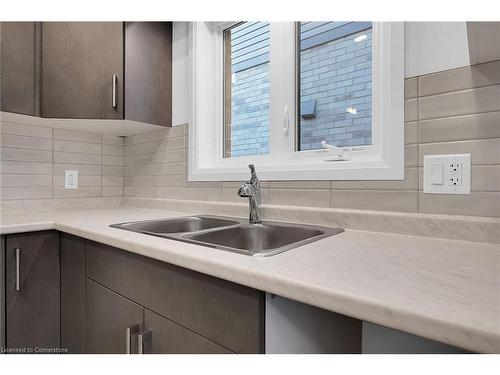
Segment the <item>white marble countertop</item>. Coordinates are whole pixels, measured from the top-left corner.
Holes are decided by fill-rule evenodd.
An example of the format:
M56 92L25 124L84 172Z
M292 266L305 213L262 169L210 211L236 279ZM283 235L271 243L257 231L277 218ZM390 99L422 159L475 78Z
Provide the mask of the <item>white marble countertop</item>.
M1 215L0 232L5 234L50 229L54 229L110 245L153 258L347 315L478 352L500 353L500 248L498 244L459 241L374 232L352 230L267 258L256 258L171 240L110 228L111 223L187 215L181 212L121 206L117 208L55 211Z

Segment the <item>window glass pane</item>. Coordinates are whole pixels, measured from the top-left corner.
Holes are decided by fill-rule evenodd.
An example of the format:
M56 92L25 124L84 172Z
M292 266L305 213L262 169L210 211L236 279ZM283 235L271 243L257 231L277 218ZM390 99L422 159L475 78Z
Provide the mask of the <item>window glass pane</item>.
M368 22L299 22L298 27L298 60L299 102L297 138L297 150L322 149L321 141L341 147L350 146L371 145L372 139L372 24Z
M265 154L269 153L269 106L270 102L269 91L270 80L269 69L270 28L268 22L243 22L224 31L224 157Z

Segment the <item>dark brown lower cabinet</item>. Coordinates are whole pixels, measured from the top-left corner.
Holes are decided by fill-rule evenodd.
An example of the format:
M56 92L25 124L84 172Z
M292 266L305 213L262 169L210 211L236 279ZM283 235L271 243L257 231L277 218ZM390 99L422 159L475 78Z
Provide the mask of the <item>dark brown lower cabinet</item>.
M236 353L255 354L264 352L265 330L264 324L265 314L265 297L263 292L221 279L136 254L96 242L86 240L86 267L87 277L152 311L206 338L215 343Z
M6 346L10 351L25 353L47 352L60 347L60 265L59 234L53 230L40 232L6 235L5 257L6 283Z
M24 352L62 348L60 352L78 353L117 354L121 353L192 354L264 353L264 338L265 300L263 292L187 269L74 236L54 231L37 232L8 235L3 238L5 246L4 256L5 286L6 347Z
M5 237L0 235L0 347L5 347L5 283L5 249Z
M85 339L86 335L85 328L85 292L86 288L85 267L85 240L81 238L67 234L61 232L60 236L61 246L61 347L65 349L71 354L85 353Z
M144 336L143 341L144 349L144 353L149 354L231 354L231 351L216 344L200 335L185 328L153 312L146 309L145 312Z
M127 354L127 328L131 329L130 340L130 353L137 353L137 337L136 332L133 332L133 327L142 326L144 310L143 307L123 297L91 280L87 279L86 286L86 345L87 353L100 354Z

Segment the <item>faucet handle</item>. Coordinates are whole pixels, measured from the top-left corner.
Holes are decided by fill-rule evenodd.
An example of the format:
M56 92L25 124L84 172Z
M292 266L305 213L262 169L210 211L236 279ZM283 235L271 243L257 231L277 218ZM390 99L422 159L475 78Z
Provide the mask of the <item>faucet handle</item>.
M258 178L255 170L255 166L253 164L249 164L249 168L251 173L251 178L250 182L253 183L253 182L258 180Z

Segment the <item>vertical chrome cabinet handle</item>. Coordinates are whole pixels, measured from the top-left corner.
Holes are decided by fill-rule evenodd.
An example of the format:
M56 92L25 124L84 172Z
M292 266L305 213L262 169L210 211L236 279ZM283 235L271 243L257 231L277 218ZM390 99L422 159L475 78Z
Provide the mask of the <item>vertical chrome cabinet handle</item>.
M146 346L145 348L146 342L150 342L151 332L152 331L148 331L146 332L140 332L138 335L138 354L145 354L146 352Z
M131 339L133 335L137 334L140 330L140 325L135 325L126 328L126 354L131 354Z
M117 75L112 74L112 108L116 111L118 106L117 101L117 89L118 79Z
M20 254L21 250L18 248L16 248L15 251L16 270L16 280L15 287L16 291L20 291Z

